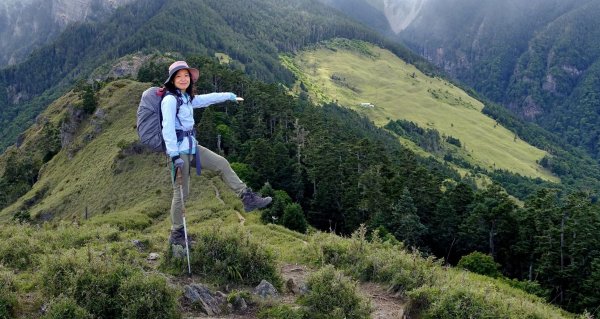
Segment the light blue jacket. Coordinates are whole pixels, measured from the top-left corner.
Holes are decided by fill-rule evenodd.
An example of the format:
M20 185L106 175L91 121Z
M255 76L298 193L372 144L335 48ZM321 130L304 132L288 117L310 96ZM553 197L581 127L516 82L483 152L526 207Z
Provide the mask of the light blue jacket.
M182 94L183 105L181 105L177 115L177 101L176 97L170 94L164 97L161 103L162 121L162 134L165 142L167 155L173 157L181 153L186 154L195 154L195 149L197 142L194 137L190 136L184 138L181 142L177 142L176 130L188 131L194 129L194 124L193 109L207 107L211 105L227 101L236 101L236 95L228 92L226 93L215 93L196 95L191 102L187 93ZM190 142L188 139L192 139L191 143L192 149L189 148Z

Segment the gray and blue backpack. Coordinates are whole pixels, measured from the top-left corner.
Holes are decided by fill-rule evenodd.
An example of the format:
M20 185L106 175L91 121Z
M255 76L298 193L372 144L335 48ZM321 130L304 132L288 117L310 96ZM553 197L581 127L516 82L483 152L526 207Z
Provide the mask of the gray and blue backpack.
M146 146L152 151L165 153L166 148L162 134L162 119L161 104L162 100L166 95L171 94L169 91L164 88L158 87L151 87L143 92L137 112L137 132L142 144ZM178 113L180 105L178 98L177 109L177 113Z

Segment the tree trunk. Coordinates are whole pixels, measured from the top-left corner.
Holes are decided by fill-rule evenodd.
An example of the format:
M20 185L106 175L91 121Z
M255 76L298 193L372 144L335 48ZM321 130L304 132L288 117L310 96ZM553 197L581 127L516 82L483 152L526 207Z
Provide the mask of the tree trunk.
M490 253L495 260L496 255L495 257L494 237L495 227L495 221L492 221L489 233L489 241Z

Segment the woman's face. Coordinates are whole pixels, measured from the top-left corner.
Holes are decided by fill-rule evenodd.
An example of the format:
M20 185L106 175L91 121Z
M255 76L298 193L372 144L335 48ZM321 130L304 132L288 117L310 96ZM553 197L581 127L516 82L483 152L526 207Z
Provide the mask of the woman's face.
M173 82L176 88L182 91L184 91L189 87L191 80L190 73L187 69L184 69L177 71L175 75L173 77Z

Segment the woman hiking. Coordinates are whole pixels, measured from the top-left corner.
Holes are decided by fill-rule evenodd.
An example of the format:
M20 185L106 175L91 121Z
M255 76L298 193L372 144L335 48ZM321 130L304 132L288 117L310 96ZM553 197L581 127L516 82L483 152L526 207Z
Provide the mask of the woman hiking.
M172 221L172 225L169 243L176 245L185 245L183 218L183 206L182 197L179 186L176 181L176 172L180 169L182 178L183 201L187 200L190 188L189 184L191 167L195 166L198 174L202 168L217 172L225 183L241 198L245 211L248 212L265 207L272 201L271 197L262 197L254 192L241 181L225 158L198 144L195 137L193 109L207 107L211 105L227 101L237 102L239 98L232 92L195 95L194 84L199 79L199 70L189 67L185 61L177 61L170 65L167 79L164 83L166 94L161 102L162 124L162 135L165 143L167 155L171 158L171 170L173 185L173 195L170 212Z

